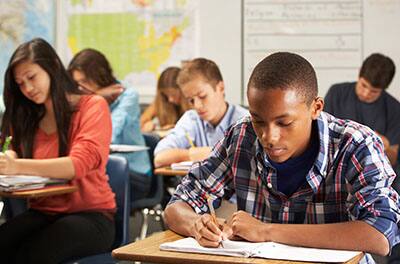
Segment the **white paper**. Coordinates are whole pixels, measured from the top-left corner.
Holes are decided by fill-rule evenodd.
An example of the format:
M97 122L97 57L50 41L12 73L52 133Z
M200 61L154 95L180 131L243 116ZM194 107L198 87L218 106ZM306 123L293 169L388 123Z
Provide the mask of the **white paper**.
M345 262L357 256L362 252L356 251L332 250L290 246L273 242L267 242L257 243L238 241L232 241L228 240L222 242L224 248L208 248L200 246L194 238L188 237L177 241L164 243L160 245L160 249L164 250L186 252L222 255L245 257L256 257L270 259L317 262L331 262L329 263Z
M65 179L56 179L38 176L24 175L0 175L0 190L5 191L9 191L26 190L42 188L49 184L59 184L67 182Z
M1 215L3 208L4 204L3 201L0 201L0 215Z
M146 146L135 145L131 145L115 144L111 144L110 147L110 151L113 152L133 152L142 151L146 151L150 148Z
M176 163L172 163L171 165L171 169L174 170L189 170L193 164L193 161L184 161L182 162Z

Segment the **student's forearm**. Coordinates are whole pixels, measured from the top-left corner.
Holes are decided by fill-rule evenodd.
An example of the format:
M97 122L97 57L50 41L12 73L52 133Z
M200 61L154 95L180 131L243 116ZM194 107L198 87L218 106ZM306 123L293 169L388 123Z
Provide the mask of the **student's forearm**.
M186 161L190 159L189 153L189 149L170 149L162 151L155 155L154 162L154 164L156 168L169 165L176 162Z
M75 170L71 158L67 157L60 157L62 158L46 159L16 159L15 162L16 170L17 174L35 175L53 178L68 179L72 179L75 175Z
M140 121L142 127L147 121L151 121L156 114L155 108L155 104L153 103L147 107L142 114L140 118Z
M266 240L270 240L291 245L321 248L325 248L349 250L358 250L380 255L387 255L389 252L389 243L385 236L373 227L361 221L352 221L350 222L327 224L296 224L266 224L266 232L263 233L266 235Z
M195 222L201 215L196 214L190 206L184 202L176 202L166 207L164 214L164 218L169 228L175 232L182 235L187 236L193 236L193 232L194 228L193 226Z

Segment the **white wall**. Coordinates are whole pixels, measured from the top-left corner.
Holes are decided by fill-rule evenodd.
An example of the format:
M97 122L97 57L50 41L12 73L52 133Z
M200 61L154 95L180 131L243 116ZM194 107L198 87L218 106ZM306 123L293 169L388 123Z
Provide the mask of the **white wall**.
M233 103L241 103L241 24L241 0L199 0L199 19L200 37L199 56L208 58L216 62L220 68L223 76L226 90L226 100Z

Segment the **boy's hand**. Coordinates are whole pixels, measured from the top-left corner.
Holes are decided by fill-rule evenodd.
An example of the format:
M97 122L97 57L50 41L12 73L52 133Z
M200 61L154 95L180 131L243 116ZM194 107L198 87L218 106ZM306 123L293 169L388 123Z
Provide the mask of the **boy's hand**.
M224 233L227 235L229 239L235 240L239 237L247 241L256 242L262 242L269 241L268 238L267 230L266 228L268 224L262 222L252 216L244 211L238 211L233 213L231 218L226 225L229 227L224 228Z
M4 153L0 153L0 174L17 174L16 165L16 164L15 160L17 156L15 152L11 150L9 150Z
M191 161L198 161L203 160L208 157L211 152L212 148L210 147L193 147L189 149L189 157Z
M222 234L221 230L222 226L217 226L214 222L211 215L209 214L203 214L195 221L193 229L193 235L200 245L206 247L217 247L219 246L222 239Z

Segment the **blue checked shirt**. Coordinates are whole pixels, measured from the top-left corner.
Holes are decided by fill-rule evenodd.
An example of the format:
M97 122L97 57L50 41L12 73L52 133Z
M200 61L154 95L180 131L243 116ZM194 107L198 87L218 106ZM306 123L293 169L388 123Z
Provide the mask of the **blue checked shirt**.
M320 117L316 120L319 134L319 152L315 162L306 177L306 181L290 198L277 190L277 176L276 171L269 162L257 137L252 126L250 116L240 120L225 133L225 137L215 146L209 158L193 165L188 175L184 178L171 199L170 204L179 200L187 202L199 214L208 212L205 193L209 194L215 199L236 194L238 210L244 210L263 222L290 224L319 224L361 220L372 226L385 235L392 247L399 242L398 225L400 218L398 194L390 187L396 176L384 152L381 140L371 129L352 121L338 119L326 113L321 113ZM360 263L375 263L367 253Z
M178 121L171 133L159 142L154 152L156 154L164 150L177 148L182 149L189 149L191 146L188 140L187 135L191 138L195 146L199 147L210 146L214 146L224 135L226 129L244 116L248 115L248 111L242 107L237 105L228 104L227 110L224 116L217 126L215 127L206 121L202 120L195 110L187 110L184 114Z

